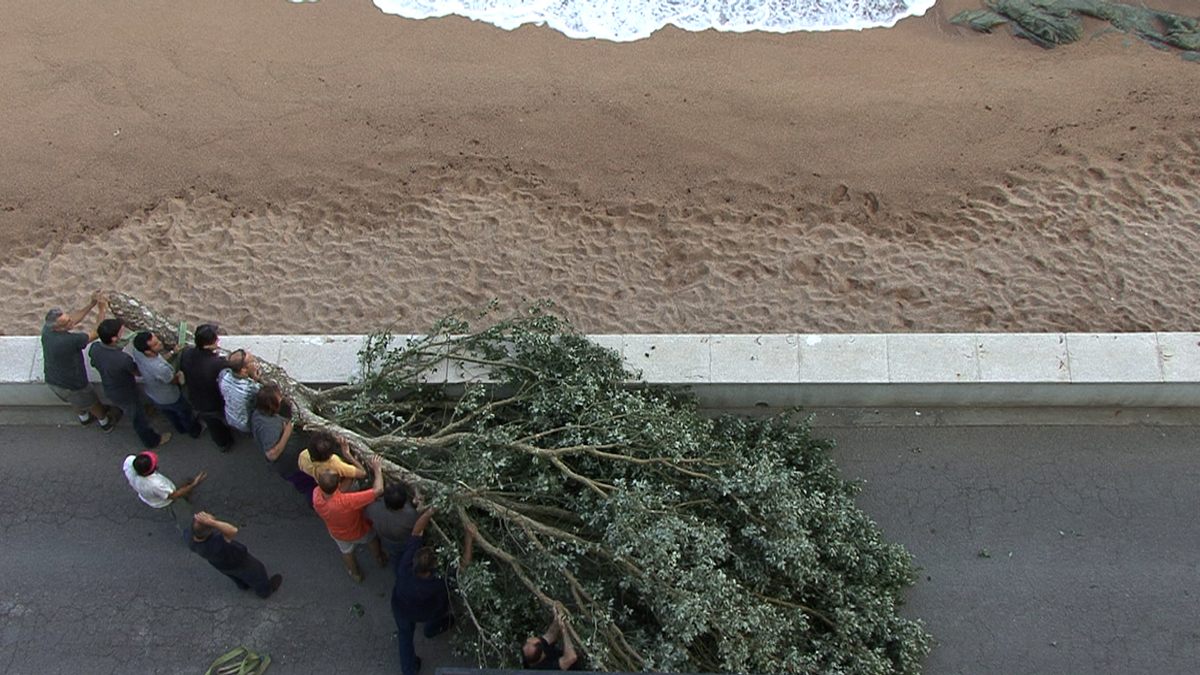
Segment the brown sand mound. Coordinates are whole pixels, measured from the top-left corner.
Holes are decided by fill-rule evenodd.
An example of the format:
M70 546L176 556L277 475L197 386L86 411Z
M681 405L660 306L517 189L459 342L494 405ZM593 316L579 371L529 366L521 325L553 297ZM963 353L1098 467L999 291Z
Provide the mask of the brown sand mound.
M425 195L413 198L394 188L403 178L378 171L361 174L356 182L253 214L217 194L170 200L107 235L63 246L0 269L0 312L32 330L42 309L98 283L141 294L172 314L196 320L217 319L233 332L357 333L396 320L399 330L420 330L451 308L479 308L493 296L508 304L539 297L556 298L582 329L594 332L789 332L1012 330L1191 330L1198 323L1193 252L1200 249L1200 198L1193 186L1200 174L1200 137L1162 142L1136 163L1067 154L1051 165L1029 166L938 212L892 212L874 195L840 185L825 195L785 193L760 185L728 182L703 186L698 197L669 202L644 201L604 205L586 204L530 175L466 167L422 167Z

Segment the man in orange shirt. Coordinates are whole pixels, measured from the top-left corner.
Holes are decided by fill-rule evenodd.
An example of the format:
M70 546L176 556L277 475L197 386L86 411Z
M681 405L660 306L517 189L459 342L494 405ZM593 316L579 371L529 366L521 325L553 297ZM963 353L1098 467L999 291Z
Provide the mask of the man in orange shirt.
M344 492L339 489L340 476L332 470L322 471L317 478L318 487L313 490L313 508L323 519L331 536L337 544L348 572L355 582L362 582L363 576L353 552L359 544L368 544L379 567L387 567L387 558L382 549L380 541L364 514L365 508L383 494L384 484L380 458L376 456L369 461L375 475L373 489L356 492Z

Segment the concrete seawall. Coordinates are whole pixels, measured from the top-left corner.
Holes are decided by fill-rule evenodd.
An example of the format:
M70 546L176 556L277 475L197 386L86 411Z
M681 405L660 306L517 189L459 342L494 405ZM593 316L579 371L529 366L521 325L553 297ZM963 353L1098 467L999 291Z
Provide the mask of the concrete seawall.
M591 336L594 341L621 353L629 367L651 384L689 386L704 407L729 408L804 406L814 407L969 406L1077 406L1200 407L1200 333L1038 334L983 334L696 335L636 334ZM223 336L223 348L244 348L285 368L295 379L315 385L344 383L357 371L357 353L365 338L357 335L326 336L304 335L242 336ZM44 385L42 355L38 336L0 337L0 406L36 406L61 404ZM470 369L449 364L431 375L431 381L451 384L476 378Z

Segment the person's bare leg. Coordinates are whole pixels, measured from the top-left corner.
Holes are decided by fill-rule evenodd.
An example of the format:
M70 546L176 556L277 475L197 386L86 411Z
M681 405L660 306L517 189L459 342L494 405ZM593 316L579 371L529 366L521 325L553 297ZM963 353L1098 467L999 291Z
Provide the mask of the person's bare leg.
M342 554L342 560L352 579L357 582L361 582L363 579L363 574L358 564L353 551Z
M388 563L388 555L382 550L381 541L377 535L369 542L369 547L373 555L378 566L382 568L386 567Z

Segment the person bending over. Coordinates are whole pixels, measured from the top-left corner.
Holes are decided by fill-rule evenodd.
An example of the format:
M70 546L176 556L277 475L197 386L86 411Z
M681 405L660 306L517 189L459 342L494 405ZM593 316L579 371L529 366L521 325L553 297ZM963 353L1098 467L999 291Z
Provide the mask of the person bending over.
M323 429L312 434L308 449L301 452L298 458L298 465L301 470L317 480L323 471L331 471L340 476L342 491L348 491L355 480L365 478L367 473L361 463L349 449L347 441Z
M314 479L299 469L298 462L299 454L308 443L307 435L293 427L290 406L286 404L280 387L274 383L263 384L256 396L255 407L250 416L250 424L253 437L264 453L265 458L273 470L311 500L312 491L316 486Z

